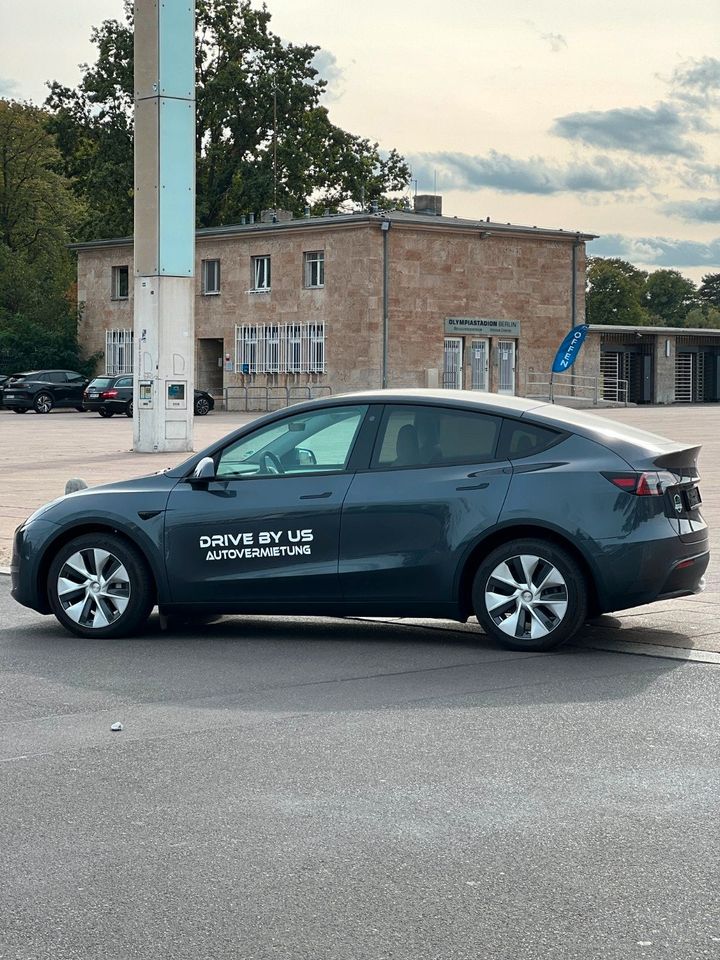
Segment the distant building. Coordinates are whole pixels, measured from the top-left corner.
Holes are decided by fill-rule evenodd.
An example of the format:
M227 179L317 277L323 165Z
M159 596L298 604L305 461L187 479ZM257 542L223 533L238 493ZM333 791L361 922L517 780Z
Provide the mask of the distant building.
M557 346L573 323L583 322L587 234L442 216L440 197L416 197L414 212L365 212L293 219L281 212L265 212L259 220L196 232L196 384L220 397L225 390L231 409L248 395L261 398L266 386L279 393L289 388L293 399L330 389L334 393L382 385L385 369L387 386L443 386L523 394L529 373L548 370ZM108 374L132 370L133 285L133 250L131 238L78 243L78 297L84 308L79 338L89 352L103 351Z

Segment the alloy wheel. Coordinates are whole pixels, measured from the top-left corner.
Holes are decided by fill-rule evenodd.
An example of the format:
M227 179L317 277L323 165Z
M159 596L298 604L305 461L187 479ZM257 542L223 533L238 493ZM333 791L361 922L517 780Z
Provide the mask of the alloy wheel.
M209 402L204 398L200 398L196 401L195 408L196 415L201 416L207 415L210 409Z
M87 629L99 629L109 626L121 617L130 600L130 579L127 569L119 559L109 551L98 548L86 548L72 554L62 565L57 580L57 595L64 612L72 621Z
M37 413L43 414L47 414L52 410L53 404L52 398L47 394L41 394L35 399L34 407Z
M549 561L536 555L523 554L505 559L493 569L486 583L484 596L487 613L497 628L510 637L518 640L543 638L552 632L562 623L568 608L568 586L561 572Z

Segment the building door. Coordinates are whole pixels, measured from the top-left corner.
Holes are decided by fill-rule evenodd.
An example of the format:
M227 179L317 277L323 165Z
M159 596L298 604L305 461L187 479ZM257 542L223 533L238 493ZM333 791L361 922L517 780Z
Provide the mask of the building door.
M447 389L462 389L462 351L463 343L462 338L449 337L444 340L444 364L443 387Z
M515 367L516 345L515 340L499 340L497 345L498 355L498 394L515 395Z
M471 386L473 390L488 391L489 387L488 376L489 371L488 350L488 339L472 340L471 351Z
M222 339L214 338L198 338L196 342L196 388L208 391L216 397L221 397L223 389L223 367L224 345Z
M676 353L675 374L675 401L689 403L693 402L694 396L694 385L696 370L696 366L694 362L696 354L688 352Z

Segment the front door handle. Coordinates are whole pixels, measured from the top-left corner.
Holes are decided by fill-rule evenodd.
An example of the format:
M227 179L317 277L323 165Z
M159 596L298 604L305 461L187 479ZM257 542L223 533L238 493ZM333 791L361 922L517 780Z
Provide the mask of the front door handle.
M301 495L300 498L301 500L310 499L324 499L332 496L332 491L327 491L322 493L314 494Z

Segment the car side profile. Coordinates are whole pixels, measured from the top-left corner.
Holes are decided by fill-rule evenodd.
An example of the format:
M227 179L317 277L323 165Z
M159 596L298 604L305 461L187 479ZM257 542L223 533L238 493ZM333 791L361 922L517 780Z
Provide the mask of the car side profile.
M123 414L130 419L133 415L133 375L109 375L94 378L86 387L83 397L83 406L86 411L97 412L102 418L110 418L116 414ZM214 408L214 398L206 391L195 389L194 394L194 411L196 416L204 416Z
M83 407L83 393L88 379L75 371L61 370L41 370L10 375L3 387L3 405L19 414L23 414L33 409L37 414L46 414L55 408L73 408L81 411Z
M700 512L698 450L585 413L534 401L459 391L406 390L366 392L306 402L259 418L173 468L148 477L79 491L41 508L16 531L11 572L15 600L44 614L53 613L70 632L88 637L124 636L139 630L156 604L163 613L266 613L450 618L464 622L474 614L484 632L511 649L548 650L574 637L589 616L701 591L709 556L707 528Z

